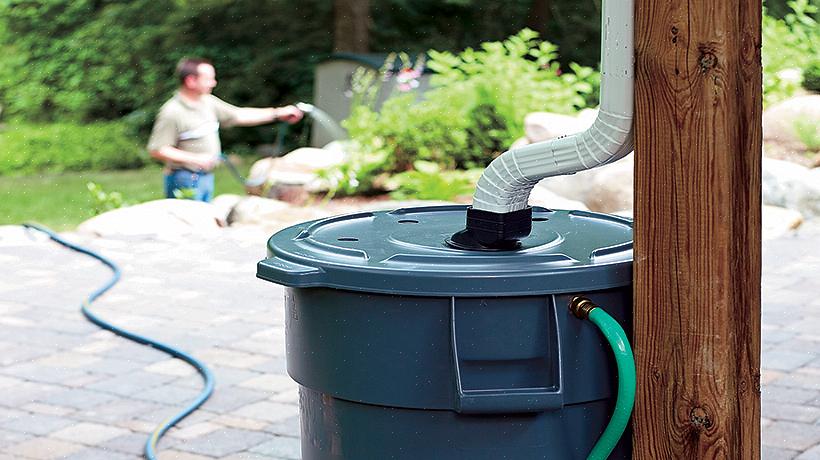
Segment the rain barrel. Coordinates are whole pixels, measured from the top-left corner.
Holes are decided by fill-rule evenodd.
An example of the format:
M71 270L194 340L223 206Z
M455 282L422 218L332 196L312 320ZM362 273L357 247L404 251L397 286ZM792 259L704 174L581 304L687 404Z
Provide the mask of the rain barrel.
M616 369L610 348L592 323L574 318L567 307L573 295L583 295L605 308L631 335L632 273L632 220L623 217L587 212L533 208L533 232L514 250L493 252L455 249L445 241L464 226L467 206L435 206L360 213L303 223L280 231L268 240L268 257L257 264L257 277L285 286L287 372L300 386L301 444L303 460L359 459L491 460L584 459L608 423L617 392ZM631 459L628 431L609 459Z

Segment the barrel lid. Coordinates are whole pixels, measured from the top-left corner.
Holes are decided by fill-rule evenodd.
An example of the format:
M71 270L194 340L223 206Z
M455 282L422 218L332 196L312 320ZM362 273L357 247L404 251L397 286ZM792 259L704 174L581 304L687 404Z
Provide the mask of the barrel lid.
M257 276L262 279L294 288L323 287L388 294L422 296L455 296L530 295L607 289L629 285L632 280L632 219L585 211L552 210L533 207L533 227L530 236L521 240L521 247L511 251L487 252L455 249L446 244L447 238L464 227L467 205L397 209L393 211L365 212L328 218L304 223L279 231L268 240L268 258L258 263Z

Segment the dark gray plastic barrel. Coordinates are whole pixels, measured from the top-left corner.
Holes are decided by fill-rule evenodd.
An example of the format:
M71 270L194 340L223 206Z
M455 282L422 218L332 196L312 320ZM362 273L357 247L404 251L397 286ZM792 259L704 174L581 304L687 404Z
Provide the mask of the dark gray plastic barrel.
M485 460L584 459L608 423L617 390L613 354L593 324L573 317L567 307L573 295L583 294L602 306L631 332L632 224L630 219L588 212L533 209L533 231L518 250L498 252L465 251L448 247L444 240L464 227L466 206L444 206L348 215L305 223L278 232L268 241L268 258L258 263L257 277L288 287L285 292L287 365L290 376L300 384L302 459L391 460ZM631 455L628 431L609 459L629 459Z

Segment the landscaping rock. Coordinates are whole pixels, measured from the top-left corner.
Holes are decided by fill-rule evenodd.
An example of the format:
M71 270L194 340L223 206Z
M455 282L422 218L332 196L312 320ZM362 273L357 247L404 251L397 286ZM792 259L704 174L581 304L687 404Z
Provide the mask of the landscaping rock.
M764 204L783 207L795 210L809 217L820 216L820 170L816 169L812 170L796 164L789 162L764 158L762 176L762 195Z
M227 220L230 225L257 225L272 231L278 229L301 222L328 216L328 212L318 207L298 207L282 201L253 196L249 196L242 199L234 206Z
M25 228L19 225L0 225L0 247L24 246L40 244L44 241L50 239L47 235L41 232Z
M344 162L346 156L343 150L335 150L306 147L295 150L280 158L276 165L282 164L289 170L303 172L312 172L338 165Z
M803 218L802 214L794 210L775 206L764 205L762 211L762 239L771 239L776 238L798 228L803 222Z
M215 208L220 221L220 225L224 226L227 225L228 216L236 205L241 201L243 197L235 194L221 194L214 198L211 203Z
M329 143L321 148L328 151L337 153L347 157L348 153L352 151L356 148L354 141L350 140L336 140Z
M543 188L568 199L584 203L587 208L592 211L612 213L622 211L631 211L633 207L633 173L634 163L632 154L612 164L579 172L575 174L548 178L541 181L535 188Z
M539 142L577 133L583 131L592 125L598 113L598 109L583 109L576 117L571 116L546 112L537 112L531 113L526 116L524 121L525 133L525 137L516 141L511 148L518 147L532 143Z
M190 200L168 199L163 199L117 209L99 215L84 222L78 226L77 232L104 237L117 235L122 236L161 236L197 234L215 232L219 230L220 213L217 207L209 203Z
M588 210L588 207L584 203L566 198L551 191L544 187L537 186L533 188L530 194L528 203L533 206L541 206L550 209L575 210Z
M776 104L765 110L763 116L763 132L764 140L768 142L774 142L784 146L804 151L809 148L798 134L798 128L805 130L815 129L815 139L820 143L820 95L813 94L795 97Z
M328 184L317 176L317 172L340 164L345 160L346 154L343 150L343 143L332 143L331 149L307 148L297 149L280 158L265 158L257 161L250 169L249 180L253 181L257 178L265 178L268 190L267 196L274 199L294 203L302 204L314 193L327 190ZM248 191L252 194L261 194L263 187Z
M519 138L515 141L512 144L509 148L509 150L510 150L528 145L530 143L527 137L523 137Z
M524 120L525 136L530 143L534 143L556 138L565 135L581 132L585 128L577 118L570 116L546 112L535 112L527 115Z

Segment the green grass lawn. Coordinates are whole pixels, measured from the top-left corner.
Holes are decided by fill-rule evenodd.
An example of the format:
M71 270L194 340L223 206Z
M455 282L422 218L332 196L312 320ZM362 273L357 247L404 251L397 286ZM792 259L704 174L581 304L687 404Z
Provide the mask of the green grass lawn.
M86 186L87 182L96 182L107 192L118 192L122 194L123 200L131 204L163 198L163 182L161 169L157 167L150 167L139 170L49 174L15 177L0 176L0 225L36 222L50 227L56 230L68 230L93 216L94 200ZM216 170L216 193L244 194L244 188L229 175L227 168L221 167Z

